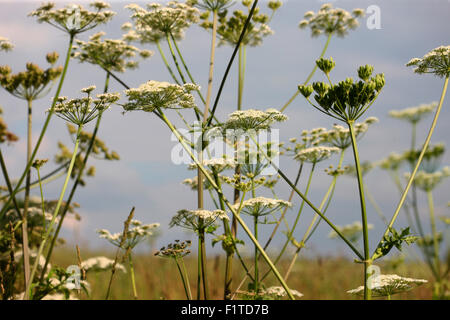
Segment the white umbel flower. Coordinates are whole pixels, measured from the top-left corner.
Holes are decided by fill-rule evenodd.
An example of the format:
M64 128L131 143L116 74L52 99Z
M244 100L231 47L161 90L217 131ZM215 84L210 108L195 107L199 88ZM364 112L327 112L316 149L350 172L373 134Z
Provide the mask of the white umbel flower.
M434 189L438 185L446 178L450 177L450 167L446 166L441 171L437 171L430 173L423 171L419 171L414 178L415 185L419 188L425 191L430 191ZM411 173L405 173L405 178L409 180Z
M184 209L178 211L177 215L173 217L170 223L170 227L177 226L183 227L194 231L198 231L207 228L215 223L216 219L226 220L230 220L225 211L221 210L212 210L214 211L199 209L201 210L188 210Z
M417 286L421 285L429 281L422 279L416 279L403 277L393 274L389 274L387 275L382 275L374 276L371 281L370 288L372 291L372 296L377 297L385 297L410 290ZM357 288L347 291L347 293L361 295L364 293L364 285Z
M448 77L450 74L450 46L441 46L432 50L425 55L421 58L414 58L409 61L405 66L414 66L414 72L420 74L427 73L431 73L436 75L440 77Z
M175 1L169 1L165 7L158 3L150 3L146 5L147 9L143 8L136 4L127 5L125 8L129 9L132 13L131 19L133 20L136 29L129 31L142 43L148 43L157 42L162 38L171 35L178 39L182 38L186 29L193 23L199 22L199 10L191 6ZM126 28L130 29L130 26L126 24Z
M336 227L341 233L343 235L350 241L355 242L363 235L362 233L363 227L361 223L362 222L356 221L351 224L345 225L341 227L342 226L336 226ZM333 230L329 233L328 237L332 239L334 238L338 238L339 237L337 233ZM373 225L372 224L368 224L367 226L368 230L373 229Z
M0 37L0 51L8 51L12 50L14 46L13 45L9 40L9 39L2 37Z
M393 117L398 119L405 120L414 124L420 121L426 116L430 114L434 111L438 104L436 101L431 103L418 105L420 106L406 108L401 110L393 110L389 112L389 116Z
M277 110L272 108L265 111L252 109L236 111L230 114L228 120L224 124L224 129L231 129L236 130L240 129L245 130L258 130L269 129L272 124L278 122L283 122L289 119L288 117Z
M125 93L128 97L129 102L123 105L124 111L130 111L139 110L147 112L153 112L156 108L167 109L174 109L193 108L195 107L194 98L190 91L199 90L199 86L190 83L182 85L173 84L166 82L162 82L151 80L141 85L137 88L133 88L125 91Z
M75 47L73 57L82 62L88 62L92 64L96 64L105 69L110 71L123 72L127 69L132 69L138 67L138 61L133 59L136 55L140 55L143 58L147 58L153 55L153 52L147 50L143 50L131 45L127 41L120 39L101 39L106 34L103 32L99 32L90 37L88 42L77 40L78 47Z
M288 207L292 207L292 203L284 200L279 199L275 199L263 197L256 197L243 201L242 206L239 202L234 205L234 209L237 210L241 207L241 212L249 215L256 216L264 216L276 211L282 208Z
M74 4L69 4L64 7L59 9L55 9L55 4L51 2L42 4L41 6L29 14L29 16L37 17L37 21L40 23L44 22L49 24L58 29L73 35L93 29L99 24L103 24L111 20L116 13L106 9L110 7L110 5L104 2L95 1L89 5L94 8L94 11L90 11L82 6Z
M81 93L86 93L87 97L71 99L69 100L65 97L59 97L57 102L53 110L57 116L65 120L78 126L82 126L93 120L99 116L99 114L109 108L112 104L120 99L120 95L117 93L110 93L98 94L95 99L91 97L91 92L97 87L93 86L81 89ZM47 110L51 112L52 108Z
M87 272L94 272L105 271L111 269L114 263L114 260L108 258L103 256L99 256L97 257L89 258L81 263L81 267ZM117 262L115 267L117 271L118 270L119 270L125 273L126 273L126 269L125 268L122 264L118 263Z
M293 158L295 159L304 162L317 163L324 160L328 159L335 153L339 153L340 149L336 147L328 147L321 146L317 147L313 147L304 149L297 153L297 155Z
M264 294L272 296L275 298L281 298L287 296L287 292L286 291L283 287L279 286L273 286L263 290L263 292ZM291 292L293 296L296 296L300 298L303 297L303 294L296 290L294 290L290 289L290 293Z
M201 164L205 167L209 167L210 169L214 168L216 172L220 172L226 169L232 169L236 167L236 160L230 158L226 158L222 157L223 158L218 158L204 159ZM189 165L188 169L190 170L194 170L198 168L197 164L193 163Z
M130 223L125 242L121 248L128 249L128 248L132 249L138 244L148 238L154 234L154 229L158 228L160 225L159 223L145 224L137 220L132 220ZM99 237L105 239L115 246L120 247L122 240L123 233L117 233L111 234L108 230L104 229L99 229L96 231L99 235Z
M345 36L350 29L355 29L359 24L357 19L364 16L364 9L354 9L352 13L340 8L333 8L332 4L323 4L318 12L309 11L305 13L304 20L300 21L299 26L302 30L303 29L309 26L313 37L323 34L327 36L331 34L336 34L341 37Z

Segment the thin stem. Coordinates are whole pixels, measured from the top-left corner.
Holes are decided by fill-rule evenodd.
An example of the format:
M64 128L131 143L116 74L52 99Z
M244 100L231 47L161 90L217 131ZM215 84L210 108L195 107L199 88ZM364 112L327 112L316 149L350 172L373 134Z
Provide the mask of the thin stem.
M36 167L39 184L40 193L41 199L41 208L43 215L43 232L42 236L44 236L46 228L46 224L45 209L44 197L40 174L40 169L38 166L37 169Z
M39 263L40 257L43 251L45 245L52 231L55 222L59 212L68 183L74 166L75 160L77 153L80 140L79 136L83 127L79 125L76 135L77 136L74 149L69 167L64 184L61 190L61 192L50 223L43 239L39 247L36 257L35 262L32 269L29 282L27 284L25 292L31 293L29 291L37 269Z
M28 235L28 226L27 221L29 202L30 189L31 175L31 167L26 174L25 191L24 204L23 208L22 223L22 246L24 269L24 283L27 288L30 277L30 259ZM28 109L27 118L27 154L26 159L27 163L30 162L31 155L32 149L32 100L28 98L27 103L27 111ZM25 291L24 300L29 300L28 291Z
M62 88L65 77L69 63L74 39L74 35L71 35L67 51L65 63L63 69L60 80L49 112L46 119L43 127L32 154L25 169L14 190L4 205L0 213L0 219L4 215L11 201L15 196L20 188L22 183L31 167L38 150L43 139L50 121L53 114L53 109L56 103Z
M265 251L269 245L274 237L281 222L283 220L288 209L288 207L284 207L283 211L280 218L277 222L271 235L265 245L264 247ZM304 162L301 162L294 184L296 187L297 185L299 180L303 169ZM291 202L293 197L295 193L295 192L292 188L290 195L288 199L288 202Z
M208 84L206 100L204 113L203 114L203 122L207 121L211 100L212 95L213 79L214 72L215 54L216 42L217 34L218 14L217 10L213 10L213 27L212 32L211 47L210 62L209 71Z
M178 261L178 259L176 256L174 259L176 263L180 276L182 281L186 296L187 299L190 300L191 300L190 293L189 293L185 278L184 277L182 270Z
M170 121L160 109L159 111L162 119L170 129L174 133L178 140L182 145L184 149L188 152L191 158L202 171L202 172L205 177L214 188L221 194L226 205L235 217L238 222L254 244L256 244L258 249L280 283L287 293L290 299L294 300L295 299L287 285L281 275L264 250L240 216L236 211L232 204L229 202L215 183L214 180L203 166L198 160L193 153L180 134L173 125Z
M193 77L182 55L175 38L174 37L172 33L170 33L170 36L172 40L175 47L177 53L180 58L181 61L186 72L187 73L190 80L193 84L196 84L196 82ZM204 105L206 102L200 90L196 90L199 96L203 103Z
M169 35L170 34L166 34L166 38L172 57L178 72L182 80L183 85L184 84L187 83L187 82L184 76L180 67L174 51Z
M94 144L99 130L100 124L102 118L103 112L100 112L97 118L96 124L85 155L80 169L66 201L63 209L61 213L55 233L54 237L52 239L49 249L47 253L45 262L44 267L41 273L40 280L41 282L45 274L46 267L47 267L51 257L56 241L61 229L66 215L70 207L71 203L81 179L85 169ZM104 87L104 93L107 93L109 85L110 75L108 72L106 75Z
M131 253L130 253L128 258L131 278L132 287L133 291L133 296L136 301L138 298L137 290L136 287L135 274L134 267L132 259L132 257Z
M204 229L201 233L200 239L201 257L201 261L202 281L203 287L204 299L207 300L209 299L208 287L207 282L206 258L205 234Z
M227 67L225 73L223 77L212 109L211 115L208 121L207 128L211 123L213 118L224 87L227 78L234 60L243 40L248 27L258 4L258 0L254 0L248 16L246 20L242 30L237 44L236 45Z
M175 82L176 84L180 85L180 83L178 79L176 77L173 71L168 62L162 49L161 45L159 41L157 41L156 44L161 57L162 58L165 65L168 71L172 78Z
M261 152L268 162L277 172L294 191L307 203L309 207L319 215L337 234L349 247L356 255L358 258L363 259L363 257L359 251L341 232L320 210L315 207L309 199L302 193L298 189L290 180L273 161L269 157L264 150L263 151L254 139L253 140L257 147L259 152Z
M2 151L0 150L0 162L2 171L8 190L9 194L13 194L13 191L11 183L7 170ZM16 199L15 196L12 196L11 198L13 202L13 204L20 219L22 219L22 215Z
M288 245L292 240L292 237L298 223L305 204L305 200L303 200L300 207L293 225L288 234L287 237L286 241L282 248L282 249L277 257L274 262L275 264L280 260L286 249ZM304 195L307 197L309 192L316 164L314 163L311 168L307 184Z
M348 124L350 132L356 170L358 181L358 187L360 200L362 221L363 234L364 250L364 300L371 300L371 291L368 285L368 279L369 275L367 271L370 264L370 252L368 236L368 228L366 207L365 200L364 189L364 185L358 150L356 140L354 129L354 122L349 120Z
M402 207L402 206L406 199L409 189L410 189L415 177L429 144L440 114L445 97L448 85L449 77L447 76L445 80L440 100L439 104L436 111L435 116L432 123L427 137L423 146L415 167L412 173L398 205L389 224L384 233L383 237L388 235Z
M295 254L294 255L289 266L284 278L286 282L290 274L302 247L305 245L306 241L309 237L314 232L315 228L313 229L314 225L316 221L319 217L319 215L315 214L301 241L300 242ZM327 202L327 199L330 199L333 191L335 187L337 180L337 175L335 175L332 180L328 189L319 206L319 210L322 210ZM341 167L344 157L344 150L342 150L341 153L338 165L338 168ZM325 211L322 212L325 213Z
M189 281L189 277L187 271L183 258L181 258L181 263L183 268L185 281L188 292L188 299L191 300L192 300L192 295Z
M238 76L238 97L237 110L242 110L243 88L244 88L244 71L243 66L244 62L243 53L243 49L244 45L242 43L239 48L239 58L238 69L239 67Z
M300 93L297 89L295 93L288 101L280 110L280 112L283 112L295 99L299 94ZM325 54L329 45L332 35L332 33L330 33L325 44L320 56L319 59L323 58L323 57ZM308 84L311 79L315 73L317 69L318 68L316 63L314 63L315 66L303 84L304 85Z
M441 281L441 267L440 263L439 244L439 238L438 240L439 235L437 231L436 224L434 205L433 197L432 192L433 191L429 190L427 192L427 199L429 208L430 216L430 221L433 238L433 242L434 256L436 272L437 277L436 278L437 282L440 283Z

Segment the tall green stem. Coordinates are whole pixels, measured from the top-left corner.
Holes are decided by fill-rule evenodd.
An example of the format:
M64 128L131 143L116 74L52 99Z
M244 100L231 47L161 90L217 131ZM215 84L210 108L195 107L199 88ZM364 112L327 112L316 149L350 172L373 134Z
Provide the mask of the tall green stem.
M28 229L27 218L28 214L29 200L30 191L31 173L29 169L26 175L24 204L22 219L22 251L23 255L24 275L24 283L27 288L30 277L30 259L29 252ZM27 103L27 153L26 160L28 164L30 161L32 149L32 100L28 98ZM27 301L29 297L27 290L24 297Z
M292 241L293 234L297 226L302 212L305 204L305 200L303 200L301 204L298 212L296 218L292 227L287 235L287 238L280 252L277 257L274 261L275 265L280 260L284 253L287 248L288 244ZM309 192L312 180L312 179L316 164L312 164L312 165L307 184L304 195L307 197Z
M364 185L360 163L359 155L357 145L356 138L354 130L354 121L348 121L347 125L348 124L351 136L353 152L358 182L358 187L360 200L362 221L363 231L364 253L364 300L371 300L371 291L368 285L368 279L370 275L368 273L368 269L371 264L370 259L370 252L368 234L368 227L366 207L365 201L364 190Z
M171 54L176 67L181 79L183 84L187 83L187 82L180 67L174 51L173 47L169 34L166 34L166 38Z
M128 257L129 261L128 259L129 264L130 272L132 286L133 294L134 299L137 300L138 298L137 290L136 287L135 274L133 262L131 252L130 252Z
M295 99L299 94L300 93L297 89L295 93L288 101L280 110L280 112L283 112ZM329 45L332 35L332 33L330 33L325 44L320 56L319 59L323 57L325 54ZM316 63L313 69L303 84L304 85L308 84L311 79L315 73L317 69L317 66Z
M433 197L432 192L433 191L429 190L427 192L427 197L430 214L430 221L433 239L434 258L435 262L435 267L437 272L437 276L436 279L439 284L441 280L441 271L439 245L439 235L436 227L436 223L434 205Z
M70 59L72 47L73 46L74 36L71 35L66 55L65 63L63 69L60 79L51 107L44 124L39 137L26 167L14 190L4 205L0 213L0 218L4 215L12 199L16 195L22 184L27 174L30 169L38 150L43 139L50 121L53 114L53 109L58 99L66 74Z
M385 231L384 236L388 235L406 199L409 190L413 182L429 144L440 114L447 90L448 86L449 77L447 76L445 80L440 100L432 123L427 137L423 146L415 167L412 173L405 189L402 195L398 205L388 226Z
M283 278L262 247L255 238L251 231L247 226L240 216L236 211L232 204L229 202L215 183L214 180L203 166L198 160L192 152L190 147L186 143L181 135L176 129L170 121L160 109L159 111L161 118L175 135L184 148L189 154L191 158L202 171L202 172L205 177L216 191L222 196L225 203L245 232L251 240L257 247L259 251L269 266L272 270L275 276L278 280L287 293L288 297L293 300L295 299L286 283Z
M285 276L284 279L287 281L288 278L302 247L306 244L306 240L315 229L313 229L315 223L319 216L318 214L315 214L301 241L300 240L299 246L296 251L292 259ZM331 196L336 184L337 180L337 174L333 178L331 183L327 191L320 204L319 209L322 211L327 201ZM342 164L344 157L345 150L342 150L340 156L339 162L338 164L338 168L342 166Z
M80 169L66 201L56 228L55 233L46 256L45 264L40 276L40 281L42 281L45 274L45 271L49 263L56 241L61 229L66 215L68 211L78 186L80 182L86 166L98 133L103 113L104 112L100 112L97 118L95 127L87 149ZM104 93L108 92L110 76L107 72L104 87Z
M165 65L168 71L172 78L175 82L176 84L180 85L180 83L178 79L176 77L173 71L168 62L162 49L161 45L159 41L157 41L156 44L161 57L162 58Z
M191 300L190 292L188 290L188 285L185 278L177 257L174 258L174 259L176 263L180 276L182 281L186 296L187 299L190 300Z
M69 167L64 184L61 190L61 192L50 223L42 241L39 247L33 267L30 275L30 279L26 287L26 292L30 293L29 291L35 275L40 259L39 259L42 253L46 243L51 233L60 209L67 186L73 169L78 149L80 139L79 136L83 127L80 125L78 128L76 135L76 140L74 149Z
M182 55L175 38L174 37L171 32L170 36L172 40L175 47L175 49L177 53L180 58L182 64L190 80L193 84L196 84L196 82L193 77ZM206 104L206 101L203 96L200 90L196 90L199 96L203 103L204 104Z

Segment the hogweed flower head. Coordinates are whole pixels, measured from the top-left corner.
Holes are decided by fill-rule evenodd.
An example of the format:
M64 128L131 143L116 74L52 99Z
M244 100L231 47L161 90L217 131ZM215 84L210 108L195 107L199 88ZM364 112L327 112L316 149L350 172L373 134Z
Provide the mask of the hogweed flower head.
M373 67L368 65L359 67L358 72L360 80L356 82L351 77L336 84L330 84L323 82L315 82L311 85L299 85L298 89L311 105L320 111L334 118L345 122L354 121L361 117L375 101L385 84L384 74L378 74L372 77ZM315 91L314 99L318 105L315 105L309 98Z
M44 22L49 24L58 29L68 33L72 36L95 28L97 25L106 23L111 20L116 13L107 9L111 6L103 1L95 1L89 4L95 11L90 11L82 6L81 5L71 4L59 9L55 9L55 3L50 2L42 4L40 7L30 13L29 16L37 17L37 21L40 23Z
M99 32L90 37L88 42L77 40L78 47L74 48L74 52L73 57L78 59L81 62L88 62L92 64L96 64L105 69L110 71L123 72L127 69L133 69L138 67L138 61L134 60L137 54L144 58L148 58L152 56L154 52L147 50L143 50L131 45L126 40L100 39L106 34L103 32Z
M352 242L356 242L363 234L363 227L361 223L362 222L357 221L347 225L340 227L342 226L337 226L337 229L348 239ZM334 230L329 233L328 237L332 239L337 238L339 237L337 233ZM367 228L370 229L368 230L373 229L373 225L372 224L368 224Z
M370 289L372 290L372 296L377 297L384 297L391 296L395 294L411 290L415 287L423 284L429 281L422 279L416 279L403 277L393 274L384 275L380 274L372 278L371 283ZM347 293L358 295L362 295L364 292L364 285L357 288L347 291Z
M217 219L226 220L230 220L225 211L221 210L212 210L214 211L200 209L198 210L188 210L184 209L178 211L177 215L173 217L170 223L170 227L177 226L183 227L194 231L195 232L199 232L205 230L214 225L214 224Z
M34 63L26 63L26 70L13 75L10 66L0 66L0 85L11 94L15 97L29 101L35 100L44 96L49 92L52 86L61 74L63 69L61 66L57 67L53 66L57 62L59 55L55 51L46 55L47 61L51 66L45 70L44 70Z
M158 251L153 254L157 256L165 258L171 258L175 259L182 258L191 253L192 252L188 249L191 245L191 241L189 240L184 241L180 242L179 240L175 240L175 243L170 243L167 247L163 247Z
M404 154L391 153L388 157L382 160L377 163L379 167L385 170L397 171L401 166L402 166L406 159Z
M81 263L81 268L87 272L97 272L106 271L111 269L114 263L114 260L108 258L103 256L99 256L97 257L89 258ZM126 273L126 269L125 268L122 264L118 263L116 263L115 268L125 273Z
M97 87L93 86L81 89L81 93L86 93L88 97L78 98L68 100L67 97L59 97L54 109L48 109L49 112L53 111L59 117L78 126L83 126L99 116L99 114L106 110L114 103L120 99L120 95L117 93L106 93L97 95L95 99L91 97L91 92Z
M241 1L248 11L246 14L241 10L234 10L228 17L226 9L219 13L219 24L217 28L217 32L219 36L219 46L227 44L234 46L238 44L241 34L250 12L252 3L247 1ZM251 19L241 42L242 45L246 45L254 47L261 45L264 38L274 33L268 24L270 20L269 15L259 12L260 8L257 7ZM268 8L272 11L272 15L282 4L281 1L270 1L268 4ZM205 20L200 26L206 29L212 29L213 25L213 21L208 21L208 15L202 16Z
M273 286L266 289L263 289L263 294L266 295L273 297L275 299L279 299L287 296L286 290L283 287L279 286ZM296 290L290 290L292 295L295 296L297 296L299 298L303 297L303 294Z
M136 40L140 40L141 43L149 43L156 42L170 34L177 39L183 38L184 32L191 24L199 21L199 10L187 4L176 2L178 1L169 1L165 7L158 3L150 3L146 5L147 9L143 8L136 4L127 5L125 8L129 9L132 13L131 18L134 23L135 29L130 31L130 33L125 37L134 38Z
M327 128L320 127L314 128L310 130L302 130L300 138L293 138L289 139L289 143L286 147L283 143L279 147L283 149L282 153L290 154L294 156L298 154L302 150L306 148L318 146L326 142L324 139L324 133L327 132Z
M321 135L323 142L335 147L339 148L343 150L347 149L351 144L351 137L350 130L341 125L335 124L332 129L324 132ZM369 126L379 121L376 117L368 117L364 122L354 124L354 132L357 139L362 137L366 133L369 128Z
M432 113L436 108L438 104L436 101L431 103L418 105L420 106L406 108L401 110L392 110L389 112L389 116L398 119L407 121L413 124L417 123L421 120L426 116Z
M432 173L430 173L423 171L419 171L414 178L414 182L417 187L425 191L431 191L438 185L446 178L450 177L450 167L444 167L441 171L437 171ZM410 176L410 173L405 173L405 178L409 180Z
M256 130L254 131L269 129L271 125L277 122L283 122L289 119L288 117L277 110L272 108L265 111L252 109L244 110L239 110L234 112L230 114L227 121L223 125L224 130L231 129L236 130L240 129L245 131L250 130Z
M187 0L186 3L191 6L200 8L200 9L209 11L213 11L222 12L233 5L234 4L234 0Z
M445 146L442 142L434 145L429 145L424 154L422 162L420 166L420 169L428 173L432 173L436 171L439 167L443 156L445 152ZM403 156L410 164L414 164L418 159L422 151L420 150L409 150L404 152Z
M336 147L329 147L320 146L316 147L312 147L304 149L300 151L295 155L294 159L295 159L302 162L309 162L315 164L322 161L329 159L333 154L337 153L341 150L340 149Z
M450 46L441 46L432 50L425 55L421 58L414 58L409 61L405 66L411 66L415 67L413 72L420 74L429 73L437 75L439 77L450 77Z
M132 249L138 244L148 238L154 234L154 229L159 227L161 225L159 223L145 224L138 220L134 219L131 220L129 228L127 232L125 242L121 248L126 250L128 249ZM123 239L123 233L117 233L111 234L108 230L104 229L98 229L97 232L99 235L99 237L105 239L115 246L120 247Z
M139 110L147 112L152 112L156 109L176 109L195 108L194 97L189 93L195 90L199 90L199 86L189 83L182 85L173 84L166 82L160 82L151 80L141 85L137 88L133 88L125 91L125 93L128 97L129 102L123 105L124 111L130 111Z
M222 157L223 158L218 158L204 159L202 164L203 166L215 171L217 173L221 172L227 169L232 169L236 167L236 160L234 159ZM191 170L195 170L198 168L197 164L193 163L189 165L188 169Z
M8 39L4 37L0 37L0 51L6 51L4 52L11 51L13 49L14 45Z
M283 208L290 207L292 206L292 203L284 200L279 199L275 199L263 197L256 197L243 201L242 207L240 203L235 203L234 207L237 211L240 207L242 213L250 215L256 217L264 216L272 213Z
M311 36L316 37L322 34L328 36L332 34L335 34L342 37L348 34L349 30L357 28L359 24L357 19L363 17L365 13L363 9L354 9L352 13L340 8L333 8L332 4L323 4L318 12L309 11L305 13L304 18L299 24L300 30L309 27L311 30Z

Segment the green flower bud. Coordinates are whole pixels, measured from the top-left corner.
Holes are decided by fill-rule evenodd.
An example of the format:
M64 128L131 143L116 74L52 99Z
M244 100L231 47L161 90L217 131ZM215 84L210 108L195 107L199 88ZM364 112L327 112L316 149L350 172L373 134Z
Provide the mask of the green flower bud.
M46 55L46 59L48 63L52 65L55 64L59 57L59 54L56 52L51 52L53 53L49 53Z
M375 86L375 90L378 92L381 91L385 84L385 80L384 73L380 73L382 74L377 74L374 79L376 87Z
M274 11L278 9L282 6L282 2L280 1L269 1L268 6L269 9L274 10Z
M374 68L374 67L370 65L366 65L364 66L360 66L358 69L358 74L359 78L363 80L363 81L367 81L371 76L373 72Z
M302 95L306 98L307 98L312 94L314 90L312 86L313 85L304 86L306 85L300 85L299 84L298 89Z
M330 59L327 59L321 58L318 60L316 60L316 64L321 71L328 75L335 66L335 62L333 60L331 56Z
M316 92L320 97L323 97L328 91L330 87L329 85L323 82L314 82L312 85L312 86Z

